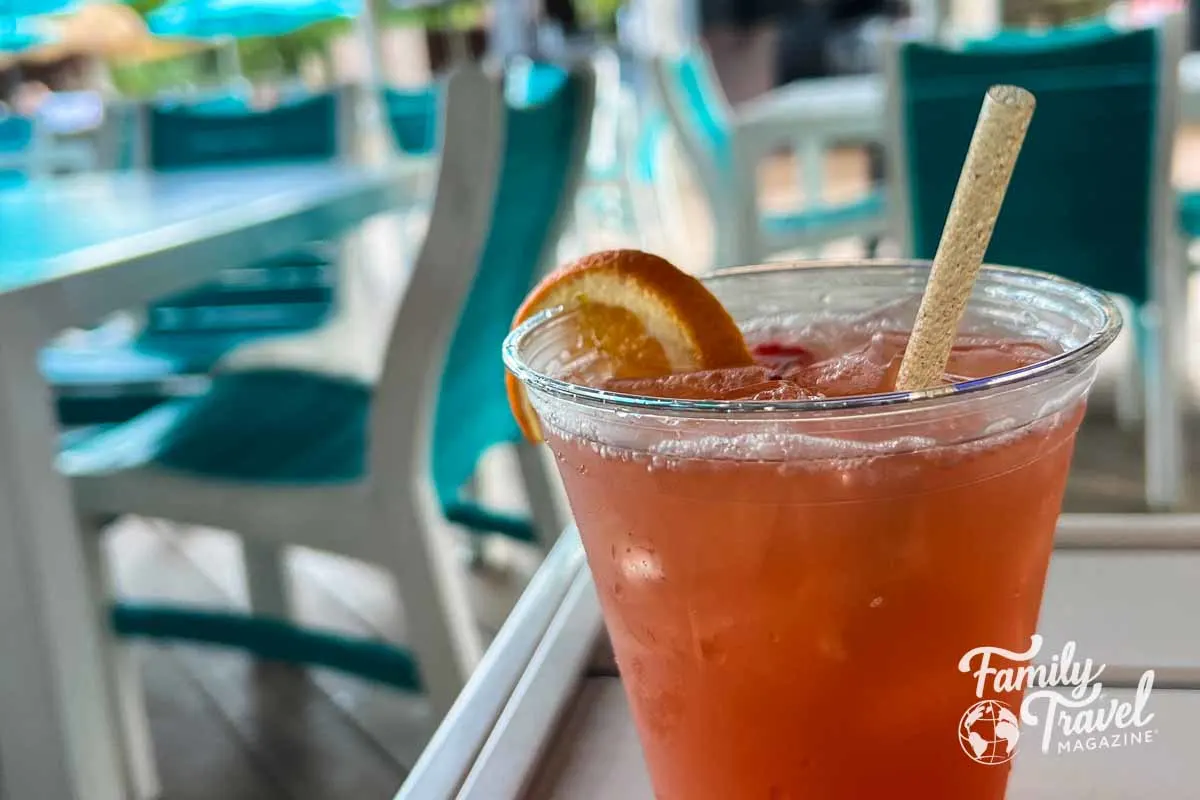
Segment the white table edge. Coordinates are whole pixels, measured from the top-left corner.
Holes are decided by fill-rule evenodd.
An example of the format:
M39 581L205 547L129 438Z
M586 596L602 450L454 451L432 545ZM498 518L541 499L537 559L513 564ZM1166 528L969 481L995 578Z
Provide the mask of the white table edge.
M395 800L516 800L536 773L538 761L558 719L570 703L591 654L591 647L580 643L597 635L603 623L576 532L570 529L540 570L549 571L567 601L554 609L553 619L533 636L508 629L535 624L527 612L511 615L460 699L429 744ZM1200 514L1063 514L1056 532L1056 550L1111 552L1170 550L1200 550ZM1162 688L1200 687L1200 669L1160 670L1155 685ZM1110 685L1136 684L1141 667L1110 673ZM482 697L487 707L478 709L469 731L461 721L475 697ZM436 784L428 774L434 765L446 772ZM522 672L518 681L511 680L511 667L520 664ZM496 692L508 687L505 702L498 707ZM561 567L568 557L575 566L571 575ZM490 716L487 732L481 728L483 710ZM572 553L557 551L565 545Z
M576 529L568 528L559 538L521 596L469 681L406 778L396 800L423 800L427 798L454 796L511 698L529 663L557 614L563 599L584 569L583 552Z
M279 255L294 244L291 236L268 237L271 231L297 225L309 224L317 238L333 238L371 216L402 205L409 182L421 172L417 163L398 159L375 165L346 165L347 169L359 172L361 179L335 194L261 198L255 203L217 210L195 219L109 243L80 248L42 262L42 268L53 275L33 285L0 290L0 310L36 305L47 312L40 316L46 336L71 325L88 323L110 310L113 300L104 293L81 291L77 282L93 279L108 281L103 271L115 265L138 269L141 274L165 282L155 288L161 295L184 288L225 267L250 263ZM255 248L246 246L251 242L270 242L277 239L281 244ZM221 247L222 258L208 257L214 247ZM206 270L202 262L212 264Z

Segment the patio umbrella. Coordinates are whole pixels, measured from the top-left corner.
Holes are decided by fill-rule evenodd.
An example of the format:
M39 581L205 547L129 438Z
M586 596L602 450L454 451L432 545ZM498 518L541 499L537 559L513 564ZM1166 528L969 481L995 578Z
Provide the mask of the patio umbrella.
M0 15L0 52L19 53L34 47L56 41L57 37L52 28L42 19L36 17Z
M79 6L79 0L0 0L0 19L31 17L45 14L65 12Z
M148 16L150 30L158 36L205 39L226 44L222 49L221 72L231 79L242 74L234 39L285 35L324 20L356 17L361 9L362 0L171 0Z
M241 38L284 35L324 20L356 17L361 9L361 0L172 0L148 16L150 31L159 36L201 39Z
M21 54L20 60L33 63L49 62L72 56L87 56L109 60L149 60L178 56L205 47L204 42L176 39L168 41L154 37L139 14L128 6L112 3L91 3L58 20L56 42L34 47Z

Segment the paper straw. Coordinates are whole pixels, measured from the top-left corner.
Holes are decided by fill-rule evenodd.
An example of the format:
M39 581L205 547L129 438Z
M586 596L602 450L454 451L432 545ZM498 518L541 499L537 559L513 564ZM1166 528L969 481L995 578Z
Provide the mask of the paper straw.
M1026 90L1015 86L992 86L986 94L934 259L930 275L900 367L896 388L901 391L920 390L940 385L966 305L989 243L1007 188L1035 106L1034 96Z

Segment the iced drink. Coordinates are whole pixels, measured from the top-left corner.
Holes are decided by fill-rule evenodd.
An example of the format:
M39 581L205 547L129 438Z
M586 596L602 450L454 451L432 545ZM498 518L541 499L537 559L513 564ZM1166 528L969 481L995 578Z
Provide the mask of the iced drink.
M957 737L964 712L977 702L974 680L956 669L964 652L984 644L1025 650L1035 627L1075 435L1098 356L1119 327L1109 301L1075 284L1028 272L984 269L941 389L908 396L891 391L925 273L922 265L861 265L747 270L710 279L707 285L739 322L758 365L675 375L615 379L590 365L585 344L558 333L553 318L514 334L510 356L529 358L524 374L547 441L556 455L580 531L657 796L663 800L810 799L917 797L927 800L1004 797L1009 763L981 764L965 755ZM1017 709L1020 697L995 697Z

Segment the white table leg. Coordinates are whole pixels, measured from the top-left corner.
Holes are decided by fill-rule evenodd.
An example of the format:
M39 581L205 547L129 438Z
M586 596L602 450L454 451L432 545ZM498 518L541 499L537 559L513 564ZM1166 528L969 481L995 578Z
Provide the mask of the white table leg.
M55 469L56 433L49 393L36 370L36 326L22 315L6 314L0 321L0 778L4 800L126 800L130 795L119 756L113 700L109 695L99 629L108 620L90 587L67 486Z

